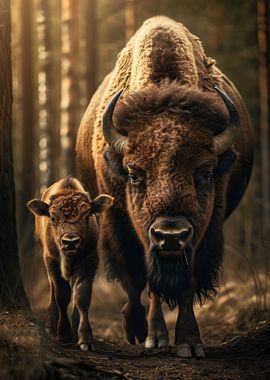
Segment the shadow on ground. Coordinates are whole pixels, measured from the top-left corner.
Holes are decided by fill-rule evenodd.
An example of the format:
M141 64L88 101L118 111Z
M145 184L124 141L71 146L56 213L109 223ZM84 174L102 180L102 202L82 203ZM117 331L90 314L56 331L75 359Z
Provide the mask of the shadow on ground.
M225 379L230 380L255 378L257 380L270 378L270 323L266 322L261 323L255 328L239 333L230 325L220 325L214 321L206 324L202 321L202 333L207 349L207 358L202 360L194 359L183 360L177 357L173 345L167 351L157 350L145 350L143 345L129 346L123 338L120 313L106 314L102 312L95 313L95 317L92 321L92 325L96 342L96 352L82 352L76 348L63 346L46 334L42 322L26 312L12 312L3 311L0 315L0 380L7 380L33 380L46 380L57 379L61 380L90 379L135 379L139 380L182 379L192 380L203 379L220 380Z

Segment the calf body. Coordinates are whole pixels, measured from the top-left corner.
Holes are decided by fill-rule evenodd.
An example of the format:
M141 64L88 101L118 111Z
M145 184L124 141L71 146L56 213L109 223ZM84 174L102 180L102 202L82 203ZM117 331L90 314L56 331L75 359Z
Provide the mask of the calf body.
M94 349L91 326L88 318L88 314L91 298L93 280L98 266L97 242L98 236L98 228L95 215L111 205L112 197L105 195L100 195L93 202L77 179L69 177L56 182L43 193L41 200L35 199L28 203L28 207L35 215L35 231L43 251L43 257L46 268L50 286L49 325L50 332L63 342L70 342L73 334L73 340L78 341L81 350ZM72 329L68 318L67 308L71 300L73 296Z

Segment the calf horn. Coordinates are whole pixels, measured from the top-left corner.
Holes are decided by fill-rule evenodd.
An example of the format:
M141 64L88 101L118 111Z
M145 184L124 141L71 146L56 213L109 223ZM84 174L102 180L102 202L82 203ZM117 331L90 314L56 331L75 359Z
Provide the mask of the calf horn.
M117 102L123 91L124 90L121 90L115 94L108 104L106 108L103 116L102 125L103 134L107 143L118 153L121 155L123 155L127 139L127 138L116 131L113 124L113 113Z
M213 142L214 150L217 155L220 155L229 149L230 149L233 144L239 135L240 131L240 121L239 114L233 102L226 93L216 86L214 86L215 89L224 102L229 113L229 124L225 130L218 135L214 137Z

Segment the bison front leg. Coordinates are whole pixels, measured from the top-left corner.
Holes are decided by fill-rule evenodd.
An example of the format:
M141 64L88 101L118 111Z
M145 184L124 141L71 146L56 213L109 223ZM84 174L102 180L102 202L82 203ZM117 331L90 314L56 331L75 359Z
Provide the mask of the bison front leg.
M203 347L197 322L194 314L193 305L193 295L184 299L179 302L179 312L175 330L175 341L177 352L178 357L188 358L193 356L193 355L199 358L205 357L205 353Z
M93 342L92 330L90 324L88 316L89 309L91 300L92 286L92 280L88 278L78 279L75 283L73 289L74 307L76 307L79 313L79 327L75 322L75 326L73 326L73 330L77 327L78 326L78 344L81 350L86 351L90 348L93 352L95 350ZM73 337L77 334L73 331Z
M168 347L169 341L168 332L164 318L162 309L159 297L153 294L150 294L149 300L150 306L149 304L148 323L148 334L147 338L145 342L145 348L164 348Z
M134 345L136 342L136 337L139 343L144 342L147 336L148 329L147 326L146 314L145 307L141 303L141 294L143 290L145 285L141 287L135 287L131 284L136 282L131 280L126 282L123 287L127 291L128 297L128 302L123 306L121 311L124 317L123 326L127 339L129 343Z

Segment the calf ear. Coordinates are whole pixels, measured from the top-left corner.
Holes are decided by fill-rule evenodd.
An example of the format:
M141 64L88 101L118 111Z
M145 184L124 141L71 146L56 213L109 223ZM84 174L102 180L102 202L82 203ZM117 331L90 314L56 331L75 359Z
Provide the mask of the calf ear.
M114 198L108 195L102 194L98 196L92 201L92 204L91 213L100 213L108 208L113 204Z
M41 216L50 216L49 211L49 205L46 203L38 199L33 199L27 203L27 206L32 213Z

